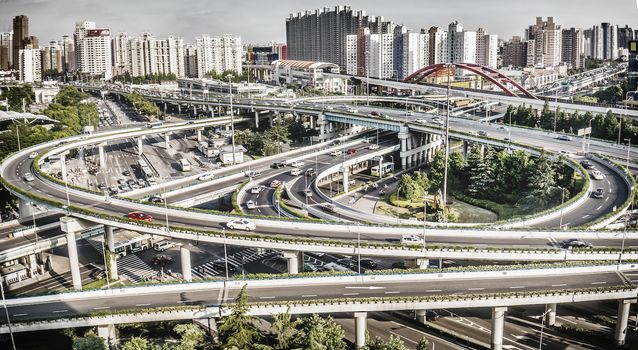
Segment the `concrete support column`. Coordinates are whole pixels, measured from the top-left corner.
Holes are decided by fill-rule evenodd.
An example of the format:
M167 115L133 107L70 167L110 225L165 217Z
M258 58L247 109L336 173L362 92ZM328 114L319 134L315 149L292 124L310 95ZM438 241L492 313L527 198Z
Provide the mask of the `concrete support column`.
M180 249L181 264L183 279L188 282L192 282L192 272L191 263L190 252L187 247L182 246Z
M300 252L294 251L285 251L283 252L283 256L286 260L287 258L287 263L288 273L291 274L298 274L301 261L300 256Z
M29 276L32 277L38 274L39 274L38 268L37 259L35 254L30 254L28 257L28 266Z
M167 104L165 101L163 104L163 110L165 114L167 110Z
M507 307L494 307L492 310L492 321L491 344L491 350L502 350L503 340L503 333L505 314Z
M426 324L427 320L426 318L427 312L426 310L416 310L415 313L417 322L421 323L422 324Z
M400 132L398 135L401 145L401 150L400 148L401 156L401 163L402 169L406 169L407 167L407 157L402 154L408 150L408 142L409 134L406 132Z
M109 278L112 281L118 280L119 276L117 262L117 255L115 252L115 246L114 231L113 227L109 225L104 225L105 237L105 249L108 251L107 258Z
M214 114L214 108L210 107L209 106L210 116L212 119L215 115Z
M462 151L463 157L466 161L469 153L469 142L467 141L463 141Z
M256 111L254 113L254 120L255 128L258 129L259 127L259 113L260 112Z
M355 322L355 331L356 335L355 340L355 348L363 348L365 345L367 326L367 312L354 312Z
M314 129L314 116L310 115L309 118L309 127L310 129Z
M273 112L269 112L268 116L269 122L269 126L272 127L273 125Z
M178 113L179 114L181 114L181 105L179 104L177 105Z
M425 258L418 258L414 259L406 259L405 261L405 265L410 268L425 269L427 269L429 265L429 259Z
M623 299L625 300L619 300L617 320L615 331L614 341L616 346L620 347L625 345L625 342L627 330L630 307L632 303L636 303L637 299Z
M202 129L197 129L196 132L197 136L197 140L198 142L202 142Z
M167 149L167 151L170 147L170 137L169 133L167 133L164 135L165 143L165 149Z
M75 218L67 217L60 217L61 226L61 230L66 233L68 256L69 254L69 260L73 286L76 291L82 290L82 284L79 266L79 264L76 237L75 233L82 228Z
M553 326L555 325L557 309L557 304L555 303L551 303L553 304L547 304L546 306L546 310L547 312L545 316L545 324L548 326Z
M104 150L104 146L106 146L106 143L103 143L98 146L99 156L100 167L103 168L107 167L106 166L106 162Z
M27 219L31 220L33 213L34 215L34 210L33 205L28 201L24 199L20 198L19 199L18 204L19 214L19 218L26 223ZM28 225L33 225L32 220L31 222L30 220Z
M69 152L65 152L62 154L60 154L60 163L62 175L62 180L63 182L67 182L67 178L66 161L66 154Z
M347 193L349 190L349 167L346 166L341 169L341 170L343 174L343 178L342 176L343 182L343 187L344 193Z
M139 136L137 140L137 152L138 156L142 155L143 151L143 141L144 137L143 136Z
M197 115L197 109L196 105L193 105L193 116L196 117Z
M117 340L116 331L115 325L102 325L97 327L98 333L98 337L102 338L104 341L106 345L107 349L109 349L113 346L116 345Z

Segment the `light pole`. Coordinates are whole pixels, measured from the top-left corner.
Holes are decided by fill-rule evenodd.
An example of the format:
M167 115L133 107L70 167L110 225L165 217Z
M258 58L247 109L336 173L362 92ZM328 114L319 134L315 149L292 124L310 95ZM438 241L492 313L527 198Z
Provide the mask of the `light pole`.
M357 250L358 256L358 274L361 275L361 247L360 232L359 223L357 223L357 236L358 246Z
M541 325L539 343L539 350L542 350L542 343L544 327L544 321L545 317L548 313L552 311L551 309L549 310L547 310L542 314L541 319Z
M629 172L629 161L631 146L631 139L629 138L627 138L623 140L626 141L628 141L627 157L626 160L626 169L625 169L628 174Z
M369 100L370 96L369 89L369 69L370 65L369 60L369 50L367 50L365 51L366 57L366 66L364 67L366 71L366 79L367 77L366 84L367 104L368 108L370 106L370 102Z
M168 215L167 198L166 189L165 178L161 178L163 194L164 198L165 218L166 231L168 234L169 230L169 220Z
M563 222L563 211L565 192L565 188L559 186L559 187L561 190L561 204L560 217L559 226L559 230L562 230Z
M510 110L509 117L509 121L508 138L508 150L512 151L511 150L511 138L512 120L512 113Z
M233 100L232 83L232 77L233 76L229 75L227 76L229 83L230 105L231 126L231 130L232 136L231 134L232 150L233 154L232 159L232 165L235 165L236 161L235 156L236 158L235 149L235 143L234 122Z
M445 147L444 171L443 198L444 222L447 222L447 217L445 212L447 203L448 162L449 154L449 129L450 107L450 69L452 65L448 63L446 64L447 84L447 91L446 95L447 105L446 117L445 126L445 141L444 139Z
M426 232L427 212L427 190L424 190L424 207L423 212L424 216L423 221L423 249L424 259L426 256Z
M225 228L222 228L223 236L224 255L225 270L226 280L227 282L229 279L228 263L227 254L227 250L226 239Z
M591 131L592 126L592 122L593 118L589 120L589 132L587 144L587 153L591 152L590 151L591 138L592 130Z
M7 323L10 335L13 350L16 350L16 347L11 324L10 317L7 306L4 291L4 278L0 273L0 292L2 297L3 303L7 320Z

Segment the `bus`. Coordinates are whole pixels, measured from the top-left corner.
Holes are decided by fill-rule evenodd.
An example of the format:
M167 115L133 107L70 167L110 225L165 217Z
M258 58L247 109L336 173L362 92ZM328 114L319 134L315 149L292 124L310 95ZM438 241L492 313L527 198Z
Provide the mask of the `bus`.
M148 180L154 177L155 175L154 173L148 164L144 159L139 159L138 164L140 171L145 179Z
M164 123L160 121L156 121L154 122L150 122L146 124L147 128L157 128L162 126L163 124Z
M184 172L186 171L190 171L191 169L191 164L186 159L182 158L183 159L179 159L179 162L180 170Z
M387 163L383 163L381 166L381 172L379 171L379 167L378 165L371 168L371 175L375 177L385 176L386 174L394 172L394 163L388 162Z

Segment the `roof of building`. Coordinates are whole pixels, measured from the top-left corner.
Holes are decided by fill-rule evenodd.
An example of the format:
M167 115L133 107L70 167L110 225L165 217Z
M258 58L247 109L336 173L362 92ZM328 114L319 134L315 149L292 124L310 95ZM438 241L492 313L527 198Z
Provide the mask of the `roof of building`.
M29 120L37 119L42 120L49 122L58 122L52 119L45 115L37 115L30 113L23 113L12 111L4 111L0 110L0 121L24 120L24 119Z
M232 153L233 149L233 146L231 145L225 145L221 147L220 148L220 152L225 153ZM245 147L241 145L235 145L235 152L245 152L247 151Z
M271 64L277 66L281 65L290 67L295 68L312 69L335 68L340 68L337 64L325 62L308 61L290 60L276 60Z

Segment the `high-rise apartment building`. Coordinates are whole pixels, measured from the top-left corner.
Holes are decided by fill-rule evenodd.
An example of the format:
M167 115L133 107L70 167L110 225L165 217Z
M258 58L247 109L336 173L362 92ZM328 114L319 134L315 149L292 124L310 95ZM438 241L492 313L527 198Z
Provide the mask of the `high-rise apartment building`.
M126 54L124 55L119 52L114 53L114 69L128 71L131 75L135 77L156 74L173 74L177 77L186 77L184 63L184 46L183 39L179 38L169 37L166 39L156 39L149 33L143 33L143 35L137 38L126 38L123 36L113 41L113 46L119 50L125 50Z
M528 66L528 55L530 60L533 60L534 54L534 48L532 43L530 46L529 42L521 40L521 37L515 35L511 40L505 43L503 47L503 51L502 55L503 65L505 67L523 68Z
M113 71L113 76L119 76L131 73L131 67L129 47L131 39L127 34L123 32L118 32L112 39L111 44Z
M622 28L618 27L618 42L617 46L620 48L627 48L629 47L628 42L635 39L634 32L632 28L627 25L626 24L624 28Z
M355 34L351 35L346 35L346 64L345 66L346 70L346 74L357 75L359 70L358 63L357 51L358 45L358 35Z
M607 60L614 60L618 58L618 51L617 26L609 23L601 23L602 39L602 59Z
M488 34L483 28L479 28L476 33L476 63L480 65L496 69L498 62L498 36L493 34Z
M429 64L436 64L447 63L451 60L449 58L448 39L448 32L442 28L438 27L431 27L428 32L429 36Z
M204 77L207 73L212 72L219 74L225 71L233 71L242 75L242 62L243 52L240 37L233 37L229 35L221 37L214 37L204 36L200 38L196 38L197 68L197 75L199 78Z
M63 36L61 43L62 44L63 58L63 62L64 66L63 70L65 74L72 72L77 70L76 56L75 49L75 44L73 38L68 36Z
M546 67L553 67L559 65L561 62L561 55L562 45L561 41L562 37L561 26L555 23L553 17L548 17L547 21L543 21L541 17L537 17L535 24L526 29L526 38L531 45L533 39L534 51L533 61L528 63L528 65L538 65Z
M12 65L13 55L12 56L13 44L13 31L8 32L0 33L0 70L6 71L10 69Z
M41 58L41 53L40 49L36 48L32 48L31 45L27 45L26 47L18 51L18 62L20 77L21 82L29 83L38 82L42 81Z
M61 43L55 41L51 41L48 46L41 49L41 53L42 73L44 77L51 76L55 76L63 72L64 68L64 61L63 51Z
M194 45L187 44L184 50L184 64L185 68L184 68L186 76L191 78L198 77L197 49Z
M97 29L95 22L87 21L76 23L74 36L76 51L76 58L78 69L80 73L108 80L112 79L112 65L111 38L109 29Z
M455 21L450 23L448 29L448 53L449 63L477 63L477 33L472 31L465 31L462 25L459 22Z
M584 52L587 57L600 60L613 60L618 58L618 31L617 26L607 23L601 23L601 25L595 25L591 28L584 31Z
M406 29L395 29L394 44L394 70L397 78L402 80L406 78L411 74L423 67L429 65L429 35L423 30L420 32L411 32Z
M29 20L27 16L23 15L20 15L13 18L13 29L12 52L12 62L14 70L19 68L19 51L25 47L25 39L29 37Z
M571 28L569 29L563 29L562 34L562 61L568 64L574 69L580 69L584 67L584 41L583 30L576 28Z

